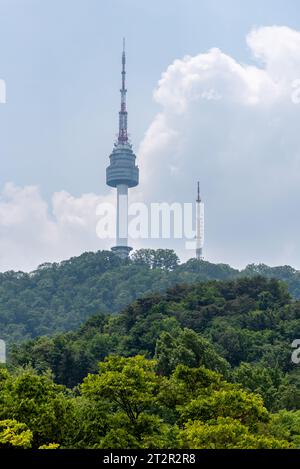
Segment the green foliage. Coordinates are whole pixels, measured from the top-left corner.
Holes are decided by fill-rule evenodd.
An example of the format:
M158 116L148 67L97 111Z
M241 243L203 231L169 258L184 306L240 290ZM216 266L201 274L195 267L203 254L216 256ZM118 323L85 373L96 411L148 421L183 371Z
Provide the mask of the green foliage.
M164 294L152 293L137 300L118 314L110 315L105 312L90 317L78 330L34 339L10 349L9 371L4 367L0 367L0 421L12 421L5 430L12 438L1 444L12 445L13 437L28 431L31 448L216 448L299 448L300 371L291 361L291 343L300 328L300 302L291 300L284 285L280 281L254 276L250 278L177 285L167 290ZM181 266L173 267L149 266L143 261L138 259L125 263L118 260L119 269L141 269L161 276L184 274ZM203 264L190 261L188 265L191 276L199 274ZM226 275L228 269L223 265L220 274ZM51 267L47 266L41 270L45 272Z
M24 423L20 423L15 420L8 419L0 421L0 449L10 449L12 448L27 449L31 447L33 437L32 433Z
M181 421L185 422L191 420L196 420L205 421L217 419L219 417L227 417L234 418L238 420L249 427L253 427L258 422L267 420L267 410L264 408L262 399L258 395L248 393L239 389L220 389L222 390L212 391L207 395L201 395L197 398L190 401L188 405L184 406L180 411Z
M171 250L157 250L145 249L134 252L131 259L122 260L112 252L104 251L83 254L60 263L44 263L36 271L29 273L11 271L0 274L0 315L1 337L11 344L40 336L47 336L76 329L86 320L96 314L116 313L125 308L137 298L156 292L160 293L177 284L193 284L200 281L237 279L245 276L254 277L261 274L270 279L274 277L286 281L290 291L296 298L300 298L300 273L290 267L270 268L266 266L250 266L240 272L227 265L216 265L193 259L179 266L177 254ZM274 305L273 299L283 287L274 281L273 289L260 290L261 297L257 304L260 311L267 311L270 305ZM210 291L206 290L205 300L209 305L213 297L217 300L213 286ZM192 295L189 299L190 306L194 301ZM216 302L215 306L223 306Z
M291 350L290 345L295 336L300 315L300 302L291 301L286 291L279 282L258 277L223 282L213 281L191 285L176 286L162 295L156 294L137 300L119 314L110 316L102 314L92 317L76 331L49 337L42 337L11 348L9 362L11 366L23 366L30 365L41 373L51 368L57 383L72 387L80 383L87 374L98 372L98 361L103 361L107 355L116 354L127 356L140 355L157 359L160 372L169 375L180 363L193 367L202 366L220 372L234 381L242 383L247 389L262 395L268 408L275 411L284 408L295 410L300 407L300 373L291 362ZM265 311L265 299L262 305L262 291L264 298L268 297L268 301L272 301Z
M140 356L126 358L114 355L99 364L98 372L87 376L74 395L61 386L54 384L49 374L39 376L31 370L21 370L13 374L3 370L0 381L1 418L0 423L0 447L14 447L47 449L70 448L136 449L208 448L292 448L296 446L295 434L299 433L299 416L276 415L272 417L264 407L261 397L241 389L239 385L227 382L222 375L202 367L193 368L180 364L168 378L158 373L156 361Z
M210 342L203 338L193 331L186 328L184 329L176 330L176 335L172 335L166 331L162 333L157 340L156 345L156 350L155 355L158 362L158 368L163 374L168 375L175 369L178 364L184 364L190 367L202 366L220 372L225 375L228 371L229 365L226 361L218 355Z
M171 271L175 269L179 264L179 258L173 250L165 249L160 249L156 250L152 249L142 249L133 253L132 258L133 262L139 264L143 264L147 265L151 269L161 269L167 271Z
M64 387L54 384L50 374L39 376L32 370L21 370L13 375L7 373L3 375L0 384L0 420L6 421L13 418L19 423L26 425L18 428L24 429L27 425L30 430L30 436L32 436L32 447L38 447L49 442L62 443L66 442L72 430L74 423L74 406ZM26 438L29 438L29 433L25 433Z
M85 378L81 388L83 395L97 399L105 398L115 404L117 409L121 410L125 413L132 424L135 424L139 416L148 406L152 405L155 401L154 397L158 391L160 377L155 372L155 361L146 360L144 357L140 356L129 358L124 358L116 356L109 356L104 362L99 364L99 374L95 375L89 375Z
M300 449L300 411L293 411L281 410L279 413L272 415L269 423L267 428L267 432L272 434L277 438L284 439L290 442L298 449Z
M220 417L215 420L204 423L200 421L191 421L186 424L185 429L181 432L182 446L186 448L199 449L286 449L293 448L293 445L284 440L278 440L271 436L269 437L251 434L248 428L240 422L228 417L226 418Z
M263 397L264 401L269 409L276 410L284 389L288 384L283 372L278 368L269 368L265 367L261 364L257 364L241 363L240 366L235 369L232 374L234 381L243 385L244 388L259 394Z
M50 449L51 450L55 450L59 448L60 446L59 444L55 443L48 443L50 444L40 446L38 449L45 450L46 448L46 450Z

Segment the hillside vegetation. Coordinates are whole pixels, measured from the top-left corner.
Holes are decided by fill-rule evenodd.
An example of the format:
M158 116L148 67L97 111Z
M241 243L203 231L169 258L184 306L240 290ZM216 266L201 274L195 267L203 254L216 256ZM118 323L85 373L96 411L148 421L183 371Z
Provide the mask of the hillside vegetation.
M76 331L59 334L53 337L41 337L12 348L10 363L16 366L32 365L39 372L51 369L57 383L72 387L80 383L87 373L97 371L99 361L112 354L127 356L142 355L150 359L156 358L159 372L169 375L179 363L192 367L205 366L243 384L252 391L260 391L269 409L276 410L281 408L300 409L300 379L299 368L291 362L292 342L300 336L300 302L291 299L283 283L261 277L231 281L215 281L174 287L163 294L154 294L136 301L119 314L113 315L100 314L91 318Z
M300 336L300 302L291 298L284 283L259 277L229 281L212 281L172 287L166 293L149 295L134 302L119 314L102 314L92 317L76 331L63 333L50 337L40 337L12 348L8 369L0 370L0 447L45 448L228 448L300 448L300 368L291 362L291 342Z
M241 272L226 265L217 265L193 259L180 265L175 252L167 250L140 250L133 254L130 260L123 261L111 252L105 251L85 254L60 263L44 264L32 273L16 272L11 271L0 274L0 337L10 344L43 335L52 335L60 331L73 330L90 317L99 313L105 314L119 312L138 298L148 295L153 292L159 293L177 284L191 284L212 279L221 280L232 279L247 276L263 275L268 278L276 278L287 282L290 293L296 298L300 298L300 273L290 267L271 268L264 265L251 265Z

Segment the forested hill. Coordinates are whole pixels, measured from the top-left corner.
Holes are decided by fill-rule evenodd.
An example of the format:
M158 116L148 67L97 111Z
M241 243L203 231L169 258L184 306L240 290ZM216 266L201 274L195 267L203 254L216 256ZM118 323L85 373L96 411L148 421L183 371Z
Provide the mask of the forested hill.
M255 277L224 281L213 280L192 285L176 285L163 294L154 294L137 300L119 314L100 314L91 318L76 331L61 333L52 337L41 337L15 346L11 349L7 366L0 369L0 447L47 448L94 448L117 449L125 448L242 449L300 448L300 367L292 362L292 341L300 336L300 301L292 300L283 282L262 277Z
M268 409L275 411L282 409L300 410L300 368L292 363L292 342L300 336L300 301L291 300L284 284L276 280L255 277L251 279L240 279L232 281L210 281L188 286L177 285L163 294L156 294L137 300L120 314L112 315L98 315L90 319L76 331L64 333L51 337L42 337L14 347L9 356L9 367L32 365L39 373L51 369L57 382L72 387L80 383L88 372L97 373L98 363L113 355L129 356L142 355L149 359L156 358L158 373L169 376L179 364L192 368L202 366L222 374L225 378L238 383L250 391L261 394ZM297 429L300 434L300 420Z
M148 295L152 292L162 292L176 284L190 284L200 281L215 279L224 280L247 276L252 277L259 274L283 280L287 282L291 294L296 298L300 298L300 272L288 267L271 268L264 265L252 265L241 271L222 264L217 265L193 259L181 265L175 253L169 250L140 250L133 254L130 260L120 260L113 252L101 251L94 253L87 253L60 263L42 264L35 272L27 273L10 271L0 274L0 338L12 343L42 335L51 335L60 331L73 330L88 318L98 313L105 314L119 312L137 298Z

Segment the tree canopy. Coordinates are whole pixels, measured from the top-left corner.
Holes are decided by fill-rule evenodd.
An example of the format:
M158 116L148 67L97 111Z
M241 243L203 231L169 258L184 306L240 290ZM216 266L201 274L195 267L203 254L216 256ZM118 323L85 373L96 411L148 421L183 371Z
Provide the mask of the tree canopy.
M125 262L103 254L102 267L95 264L91 255L91 271L99 269L97 284L102 285L103 275L111 276L110 265L115 262L117 272L136 272L137 285L140 281L141 268L145 279L151 274L172 284L166 290L148 291L116 313L105 310L93 315L90 309L85 322L73 330L56 332L56 325L41 336L8 345L8 365L0 365L0 448L105 448L204 448L219 449L300 448L300 370L291 360L292 343L300 332L300 301L291 297L285 282L257 274L269 272L265 266L249 267L249 277L240 277L236 271L233 279L225 280L231 269L227 266L216 266L222 280L202 279L204 270L209 278L217 274L213 265L192 260L182 266L170 252L157 253L159 266L155 265L152 251L140 252L136 259ZM78 293L81 302L90 302L89 287L97 299L87 268L84 277L78 269L78 284L73 266L68 263L55 268L69 271L74 277L67 277L73 292L57 287L69 310ZM32 275L35 283L38 277L41 284L53 274L53 265L45 265ZM42 322L52 317L50 313L34 326L36 334ZM47 297L48 285L44 293L44 301L49 303L56 295ZM33 296L41 293L40 287L31 286ZM180 284L175 283L177 276L190 280ZM16 299L20 293L14 284ZM55 318L60 321L60 315L56 312ZM100 287L100 302L103 291Z
M77 390L72 391L54 384L49 374L38 374L32 369L19 370L14 373L2 372L0 391L1 412L0 417L0 448L38 448L42 449L73 448L100 448L104 449L149 448L177 449L184 448L296 448L299 440L293 437L298 424L297 417L289 413L272 415L267 411L260 396L244 390L237 384L227 382L222 375L202 367L190 368L185 365L178 365L170 376L164 376L158 372L156 361L140 356L126 358L115 355L108 357L100 363L98 372L87 376Z
M83 254L60 263L46 263L39 266L34 272L28 273L11 271L0 274L0 318L1 338L11 343L45 335L49 336L59 332L74 330L90 317L98 313L107 314L120 312L138 298L147 296L152 293L160 293L177 284L193 284L200 281L217 280L225 280L262 275L267 278L276 278L287 283L291 294L296 298L300 298L300 273L290 267L271 268L264 265L248 266L243 272L222 264L217 265L194 259L180 265L176 253L171 250L161 250L143 249L133 253L132 259L122 260L112 252L104 251ZM267 308L269 299L263 296L260 301Z

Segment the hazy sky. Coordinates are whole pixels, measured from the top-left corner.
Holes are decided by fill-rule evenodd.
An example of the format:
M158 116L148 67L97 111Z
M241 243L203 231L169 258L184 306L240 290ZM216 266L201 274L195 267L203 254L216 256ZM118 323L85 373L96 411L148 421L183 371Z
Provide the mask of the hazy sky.
M293 84L300 76L300 13L298 0L105 0L0 0L0 78L6 80L7 102L0 105L0 269L32 269L41 262L61 259L84 252L108 247L95 236L95 207L100 200L112 200L113 194L105 184L105 170L117 129L120 79L120 58L122 37L126 35L127 47L129 129L141 172L141 185L132 192L132 200L189 202L195 198L196 181L200 178L206 206L206 257L213 262L224 262L241 267L252 262L264 262L271 265L290 264L300 269L300 259L298 207L300 203L300 158L299 105L292 101ZM175 248L183 260L192 256L180 241L146 242L138 241L137 247L159 246Z

